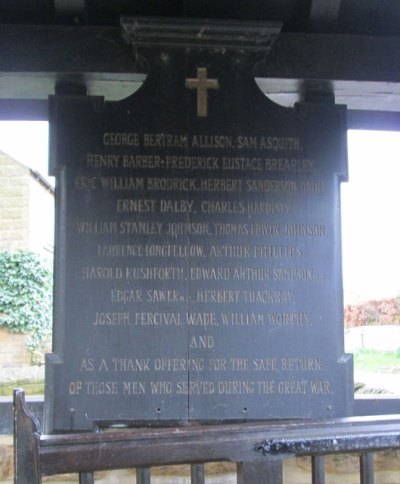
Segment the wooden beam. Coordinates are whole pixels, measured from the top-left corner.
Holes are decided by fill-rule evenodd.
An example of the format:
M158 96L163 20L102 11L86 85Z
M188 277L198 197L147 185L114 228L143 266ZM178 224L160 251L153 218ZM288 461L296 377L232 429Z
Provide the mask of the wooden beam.
M335 30L337 23L339 15L340 7L342 0L311 0L310 16L308 25L312 32L330 32Z
M130 73L135 72L135 64L131 49L124 41L119 27L73 26L53 25L49 26L35 25L2 25L0 31L0 44L2 48L0 52L0 71L7 72L22 72L39 73L43 72L72 73L82 73L86 72L101 73Z
M315 83L313 87L309 80L297 79L271 78L258 78L256 80L261 90L274 102L285 107L292 107L295 103L304 101L308 88L322 90L317 84L321 85L323 89L327 89L327 94L333 94L336 104L346 104L349 109L375 111L373 110L400 112L400 83L392 82L333 80Z
M299 33L295 34L285 33L278 36L265 62L256 66L256 77L292 79L314 79L383 82L400 83L400 37L379 37L344 34L311 34Z
M102 95L109 100L120 100L132 94L141 84L146 74L135 60L130 46L124 41L119 27L100 27L86 26L82 27L60 26L16 26L2 25L0 32L0 99L26 99L43 100L54 93L56 84L62 82L84 82L90 95Z
M143 67L136 62L130 46L124 42L120 27L68 26L36 26L2 25L0 32L0 72L35 74L45 73L68 74L77 74L92 73L94 77L104 78L106 74L135 74L144 75ZM283 79L321 79L400 83L400 37L378 37L342 34L330 34L280 33L273 46L266 62L258 65L256 71L256 77Z
M124 42L120 27L66 26L13 26L3 25L0 31L0 73L50 74L54 73L58 75L91 73L93 77L103 79L111 74L138 76L141 81L144 71L143 66L136 62L130 46ZM266 61L258 65L255 72L256 77L282 79L318 79L400 83L400 37L378 37L342 34L329 34L281 33L275 41ZM5 98L4 93L0 93L0 97Z
M363 111L361 110L349 110L347 114L347 119L348 129L396 131L400 131L400 112ZM390 413L396 411L396 404L391 398L379 399L363 399L359 396L355 403L355 414L360 415L368 415L375 414L376 405L382 405L380 413ZM394 404L391 411L383 411L383 406L389 407Z
M55 91L56 84L60 82L77 82L86 84L88 94L104 96L106 100L121 100L132 94L141 84L145 77L144 63L137 62L129 45L124 42L120 27L70 26L5 26L0 31L0 100L44 100ZM293 34L285 33L279 35L265 61L258 64L255 69L255 75L263 92L275 102L284 106L291 106L301 99L310 81L329 84L337 103L347 104L350 110L372 110L400 112L400 38L334 34Z
M400 45L400 37L379 37L352 35L320 34L282 34L278 37L265 61L256 66L255 73L259 86L271 100L283 106L293 106L295 102L301 101L307 85L313 81L328 84L338 104L346 104L349 109L359 110L400 111Z
M49 117L48 114L48 105L47 100L25 99L27 100L11 99L0 99L0 121L47 121Z
M144 429L134 429L123 431L41 436L40 441L40 469L43 474L48 475L69 472L89 472L97 470L197 462L227 461L236 462L264 462L271 458L286 458L290 456L355 452L372 452L379 449L400 448L400 415L383 418L353 418L311 422L303 421L270 422L249 424L196 426L184 428Z

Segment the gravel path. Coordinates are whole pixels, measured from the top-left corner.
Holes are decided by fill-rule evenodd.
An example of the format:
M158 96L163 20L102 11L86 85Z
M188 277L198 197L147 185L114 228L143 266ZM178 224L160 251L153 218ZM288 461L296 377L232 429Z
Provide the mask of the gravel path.
M355 369L354 380L357 383L363 383L369 389L380 389L387 393L394 394L400 396L400 373L387 371L388 372L374 372Z
M0 383L11 383L21 381L27 381L31 382L42 381L44 380L44 366L26 366L22 367L0 367Z

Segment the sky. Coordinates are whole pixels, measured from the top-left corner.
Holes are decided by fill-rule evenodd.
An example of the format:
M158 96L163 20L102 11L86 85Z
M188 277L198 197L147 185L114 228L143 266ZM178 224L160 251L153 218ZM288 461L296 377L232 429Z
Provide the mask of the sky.
M400 138L400 132L348 131L349 182L342 184L342 237L344 304L362 302L371 299L381 299L400 295ZM48 122L0 122L0 149L24 164L46 176L48 175Z
M342 236L343 258L343 274L345 297L349 302L353 302L400 296L400 132L350 131L348 135L349 183L342 183Z
M8 154L25 165L39 172L43 175L47 177L48 173L48 121L37 122L27 121L0 121L0 150Z

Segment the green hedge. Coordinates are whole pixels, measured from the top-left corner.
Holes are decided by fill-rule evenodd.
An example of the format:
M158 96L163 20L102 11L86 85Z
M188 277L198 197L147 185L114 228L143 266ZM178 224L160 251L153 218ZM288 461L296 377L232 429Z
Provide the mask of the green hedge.
M49 337L52 325L52 273L48 264L43 261L37 254L27 251L0 251L0 326L8 328L11 332L27 333L31 335L27 346L33 351L39 351Z

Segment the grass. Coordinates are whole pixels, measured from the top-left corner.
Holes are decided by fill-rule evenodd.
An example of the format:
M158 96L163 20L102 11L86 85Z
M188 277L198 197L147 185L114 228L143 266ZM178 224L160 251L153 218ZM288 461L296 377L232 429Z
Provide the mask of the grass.
M363 370L374 371L378 372L384 369L396 367L400 369L400 349L396 352L381 351L373 350L359 350L354 353L354 365L356 369Z
M44 395L44 381L33 382L19 381L21 382L9 383L0 383L0 396L5 396L12 397L14 388L23 388L26 395Z

